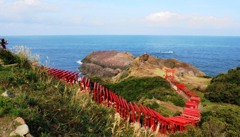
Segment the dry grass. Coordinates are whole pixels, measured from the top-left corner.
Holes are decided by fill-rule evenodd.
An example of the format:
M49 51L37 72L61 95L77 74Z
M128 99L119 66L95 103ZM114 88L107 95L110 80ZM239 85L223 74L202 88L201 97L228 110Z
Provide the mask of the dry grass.
M193 88L197 88L202 91L204 91L206 88L210 83L211 79L209 78L198 77L186 75L182 78L180 78L181 83L183 83L191 89Z

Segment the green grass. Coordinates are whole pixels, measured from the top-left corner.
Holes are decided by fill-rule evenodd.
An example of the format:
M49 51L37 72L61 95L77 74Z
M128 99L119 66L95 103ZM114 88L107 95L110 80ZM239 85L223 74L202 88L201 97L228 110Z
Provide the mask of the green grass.
M108 88L112 91L116 93L120 96L124 98L128 101L134 101L140 103L144 102L144 100L153 99L155 99L163 101L169 101L178 106L184 107L185 103L181 96L180 96L173 90L168 82L164 79L160 77L147 77L141 78L131 77L117 83L113 84L104 84L104 86ZM148 104L150 108L155 109L154 105ZM163 110L161 106L156 107L160 110ZM167 111L166 115L170 114Z
M141 102L141 103L146 106L160 113L161 115L166 116L166 117L175 115L175 113L164 107L157 103L156 100L147 100L143 102Z
M1 86L3 91L8 90L14 93L17 96L14 98L8 98L0 97L0 116L8 115L13 116L20 116L24 118L29 126L30 130L33 135L39 136L46 133L51 136L66 135L64 136L73 135L83 135L88 133L87 127L93 130L93 134L102 136L111 134L110 130L104 132L105 126L110 126L114 119L109 119L108 116L113 115L113 110L103 107L99 106L93 102L89 98L85 100L89 105L84 107L80 105L79 106L77 102L71 103L72 98L77 89L77 87L70 88L66 85L57 81L53 80L49 83L45 82L52 78L46 77L41 77L42 81L38 81L40 75L35 73L32 69L27 70L20 68L12 68L6 74L6 71L0 71L1 75L7 74L11 74L11 82L7 76L6 79L2 78ZM95 113L97 119L90 120ZM97 126L96 123L101 124ZM85 111L81 111L84 109Z

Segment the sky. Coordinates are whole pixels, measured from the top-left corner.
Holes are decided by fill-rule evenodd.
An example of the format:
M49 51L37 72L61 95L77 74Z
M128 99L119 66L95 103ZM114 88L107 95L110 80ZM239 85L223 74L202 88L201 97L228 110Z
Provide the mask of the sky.
M0 36L19 35L202 35L225 36L240 36L240 0L0 0Z

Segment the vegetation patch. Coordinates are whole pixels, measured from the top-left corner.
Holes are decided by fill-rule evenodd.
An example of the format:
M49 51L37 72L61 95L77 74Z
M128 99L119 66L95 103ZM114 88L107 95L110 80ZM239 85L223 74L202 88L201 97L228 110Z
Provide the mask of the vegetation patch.
M174 103L175 105L184 107L184 103L185 104L183 99L172 89L169 83L164 79L160 77L145 77L141 78L131 77L117 83L113 84L107 84L104 86L110 89L110 90L115 92L116 93L120 96L124 98L128 101L137 101L137 102L142 99L155 99L163 101L169 101ZM152 105L155 106L157 105Z
M235 68L237 69L233 69L229 70L227 74L220 74L212 79L211 84L207 87L205 97L211 101L216 102L222 102L229 103L233 104L240 105L240 67Z

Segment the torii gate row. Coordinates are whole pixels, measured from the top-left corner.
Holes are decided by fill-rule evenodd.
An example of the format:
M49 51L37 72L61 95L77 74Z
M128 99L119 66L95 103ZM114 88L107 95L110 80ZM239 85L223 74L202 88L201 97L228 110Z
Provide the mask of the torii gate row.
M165 79L170 80L170 82L176 86L177 86L177 91L178 91L182 90L189 98L194 97L199 97L195 94L183 84L180 83L175 80L174 77L175 70L174 69L170 69L168 68L166 69L165 70L166 75L165 73Z
M174 127L172 131L173 132L179 131L183 131L185 130L187 125L193 125L195 126L197 122L196 121L195 119L183 117L184 116L174 116L176 117L171 117L167 119L173 122Z
M187 105L192 106L193 103L198 103L200 98L198 97L192 97L189 102L187 102L183 113L182 116L179 116L167 118L163 116L151 109L141 104L140 107L134 102L127 103L127 101L101 85L100 84L95 82L93 88L93 99L100 104L101 104L105 105L109 107L113 107L120 115L124 120L125 120L129 118L130 122L138 122L142 124L145 128L153 128L151 129L155 131L158 124L159 126L159 133L167 134L169 133L173 133L177 131L183 131L185 130L185 126L189 124L194 125L199 121L200 117L200 112L198 109L189 107ZM86 87L88 86L90 89L90 80L86 78L82 77L81 81L79 82L81 83Z
M195 109L187 108L185 107L183 112L182 115L182 116L195 118L196 119L200 119L200 110L199 109Z
M90 84L90 79L86 77L86 78L83 76L82 76L80 81L79 82L80 90L83 91L90 92L91 91L90 86L91 82Z
M183 116L179 116L168 118L166 118L161 115L153 110L145 106L141 105L139 106L134 102L127 103L127 101L109 90L98 83L94 82L93 97L96 102L109 106L114 107L115 109L125 121L129 118L130 122L138 122L142 124L146 128L152 128L152 130L156 130L157 125L159 124L159 132L164 134L171 133L178 131L184 131L187 124L195 125L199 121L200 117L200 113L199 109L195 106L200 102L200 98L197 96L191 95L190 101L186 102L186 106L182 115ZM47 68L47 72L51 75L57 78L66 80L66 82L70 82L72 84L74 80L77 81L79 73L63 70L52 68ZM79 82L81 90L86 90L90 91L90 79L86 78L83 76ZM190 94L190 90L186 89L187 88L181 85L177 88L180 88ZM171 75L171 81L180 84L174 80L174 75ZM173 73L175 71L170 71Z
M174 79L168 79L172 84L176 85L181 84L179 82Z
M73 72L71 71L58 69L54 68L50 68L44 67L47 71L47 73L51 75L55 78L64 80L65 82L70 83L71 86L75 80L76 83L78 80L78 78L79 72Z
M188 101L185 103L185 107L189 108L196 109L198 108L198 104L194 102L190 101Z
M145 127L146 126L150 127L154 130L156 130L156 124L158 123L160 126L159 132L165 134L170 131L172 124L170 125L168 121L162 116L158 113L145 106L141 105L140 104L141 108L139 108L137 104L134 102L135 103L129 102L128 104L126 100L120 97L119 97L115 94L97 83L94 83L94 89L93 94L94 100L95 100L100 103L105 102L107 102L107 106L111 106L115 108L117 112L119 112L121 116L125 119L130 118L130 122L137 122L141 123L141 119L143 119L142 124L143 122ZM78 81L78 74L80 73L56 69L54 68L49 68L42 66L41 65L41 69L46 69L48 73L49 74L60 79L70 80L72 79ZM80 88L86 90L87 88L90 89L90 79L82 77L83 78L79 81L80 87Z
M188 108L197 109L200 102L200 97L191 97L190 100L185 103L185 107Z
M67 75L71 74L75 74L77 72L73 72L65 70L53 69L48 69L48 73L51 75L52 75L57 78L61 78Z
M160 128L159 132L164 133L171 133L175 131L177 127L174 124L174 122L171 122L167 119L158 113L151 109L145 106L142 105L141 104L139 108L138 105L134 102L127 103L126 100L118 96L106 88L105 88L98 83L94 82L94 90L93 92L94 100L99 103L102 104L109 106L114 107L121 117L125 120L129 117L130 122L137 122L142 123L145 128L152 128L154 131L159 123L160 127Z
M71 84L69 85L72 86L73 82L78 80L78 78L79 72L75 72L64 70L53 68L49 68L45 67L45 70L46 68L48 74L53 76L54 78L61 79L66 82Z
M58 75L62 75L61 74L72 72L67 70L62 70L54 68L47 68L47 72L52 75L56 75L54 76Z
M192 97L199 97L189 89L183 84L177 84L176 87L177 85L177 89L178 93L180 90L184 92L189 98Z
M140 107L134 102L127 103L126 100L118 96L98 83L94 82L93 96L94 100L99 103L109 106L114 107L116 111L120 114L121 117L125 120L129 118L131 122L138 122L142 124L146 128L152 128L155 132L157 124L159 127L159 132L164 134L171 133L178 131L185 131L185 126L189 124L194 125L200 120L200 113L199 109L195 106L200 102L200 98L193 93L183 85L174 80L174 70L166 70L166 79L168 79L181 90L182 90L190 96L190 101L186 102L186 107L185 107L182 115L168 118L163 117L163 116L151 109L141 104ZM52 68L47 68L47 72L51 75L55 77L60 79L64 79L68 82L72 83L73 80L78 80L78 73L69 71ZM86 78L83 76L79 82L81 90L91 90L90 84L90 79ZM170 75L167 73L171 73Z

